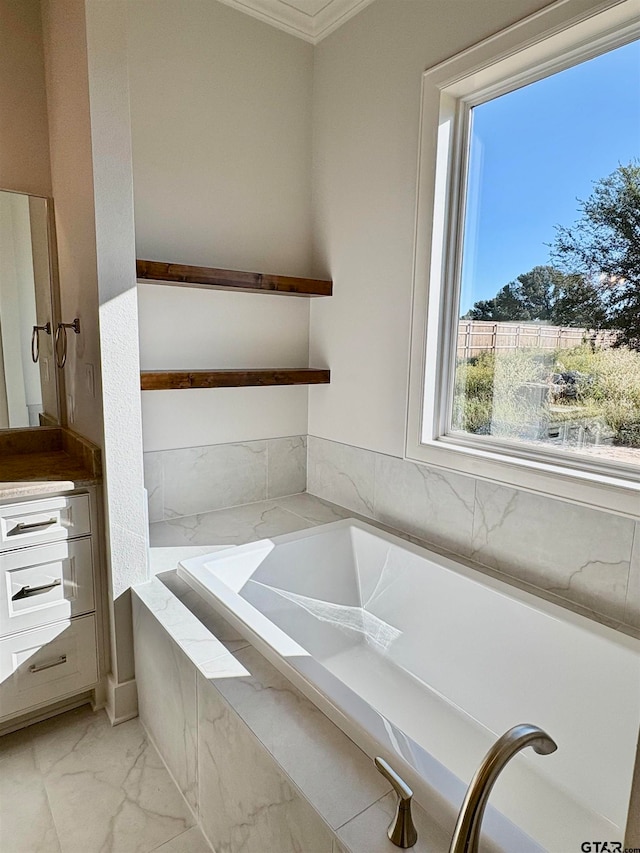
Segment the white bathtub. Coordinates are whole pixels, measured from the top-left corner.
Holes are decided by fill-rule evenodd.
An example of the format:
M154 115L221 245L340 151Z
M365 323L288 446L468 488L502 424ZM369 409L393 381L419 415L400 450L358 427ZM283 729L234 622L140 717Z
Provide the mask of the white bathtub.
M466 786L486 751L499 735L517 722L537 723L557 741L558 752L544 757L527 750L510 762L493 791L484 827L491 846L517 853L542 849L559 853L578 852L583 841L622 841L640 721L640 642L363 523L350 519L184 561L178 572L372 757L381 753L414 788L416 799L432 813L457 812Z

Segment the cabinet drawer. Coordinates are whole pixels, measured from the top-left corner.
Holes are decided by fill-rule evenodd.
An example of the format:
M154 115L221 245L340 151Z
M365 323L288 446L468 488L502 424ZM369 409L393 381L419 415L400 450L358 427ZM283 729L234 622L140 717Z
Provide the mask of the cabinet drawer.
M0 553L0 637L89 612L94 609L94 594L91 538L68 541Z
M97 664L95 617L91 615L57 623L0 640L0 719L90 688L98 679Z
M6 551L31 545L58 541L85 535L91 533L89 495L75 495L49 498L0 506L0 551Z

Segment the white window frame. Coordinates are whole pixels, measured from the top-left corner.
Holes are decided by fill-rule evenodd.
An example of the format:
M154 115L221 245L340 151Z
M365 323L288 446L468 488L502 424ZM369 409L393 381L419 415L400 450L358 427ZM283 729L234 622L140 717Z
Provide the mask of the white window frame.
M411 354L405 458L496 482L640 518L640 472L633 466L616 464L584 455L533 448L520 442L446 433L451 409L464 212L469 115L471 107L594 57L640 37L640 0L610 0L595 5L593 0L562 0L424 73L423 77L416 222Z

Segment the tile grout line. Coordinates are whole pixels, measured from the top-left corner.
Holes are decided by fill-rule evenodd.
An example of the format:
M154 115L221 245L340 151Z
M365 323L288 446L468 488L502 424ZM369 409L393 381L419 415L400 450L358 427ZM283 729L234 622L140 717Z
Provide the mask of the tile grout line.
M33 733L31 730L33 726L27 726L26 731L28 736L27 745L31 753L34 767L41 783L45 798L47 807L51 821L51 825L55 834L59 850L64 853L62 842L58 826L56 822L47 784L45 775L40 766L37 754ZM20 730L25 732L25 729Z
M631 586L633 566L633 559L636 547L636 545L640 545L640 522L636 522L634 525L634 529L631 541L631 549L629 557L629 572L627 580L627 587L625 592L624 615L624 624L632 624L629 617L630 609L630 603L629 599ZM640 547L638 549L640 553Z
M287 509L278 503L278 508L287 515L290 515L295 518L304 521L311 527L317 526L323 522L312 521L312 520L301 515L292 510Z
M195 828L199 829L199 824L197 823L192 826L187 828L176 835L162 842L158 846L151 849L148 853L162 853L162 850L166 845L171 844L193 830Z
M180 837L195 827L199 827L198 813L191 806L186 797L183 793L172 771L167 764L154 739L141 718L138 718L145 737L148 743L156 753L160 759L162 766L168 775L173 785L195 821L191 826L185 828L173 836L164 840L156 847L152 849L149 853L154 853L165 845ZM196 691L197 689L197 683L196 674L194 671L194 678L196 682ZM196 776L197 774L197 765L196 767Z
M162 520L164 520L166 515L165 510L165 470L164 459L161 455L160 464L160 486L161 504L161 508Z
M167 517L166 512L165 477L165 454L194 450L207 450L211 448L228 447L239 447L263 443L265 450L265 499L269 500L269 446L273 441L302 439L307 447L308 433L299 433L294 435L280 436L273 438L254 439L242 442L229 442L181 448L170 448L143 452L143 455L157 454L160 458L161 509L163 518L159 521L169 521L179 518L183 518L234 507L247 505L260 501L250 501L232 505L228 507L220 507L216 509L203 510L185 515L178 515Z
M183 519L193 518L214 513L219 513L251 506L269 501L276 503L280 498L291 497L300 494L306 494L306 492L295 492L287 495L282 495L272 498L263 498L256 500L208 510L203 510L185 515L176 515L169 518L164 518L159 521L149 523L151 524L169 523Z
M350 823L355 820L367 811L372 807L384 799L392 792L392 788L390 786L387 791L379 797L371 802L366 806L343 823L334 830L335 834L336 834Z
M268 438L265 442L265 499L269 500L269 451L270 441Z
M53 805L51 801L49 785L47 782L47 775L41 769L37 756L35 745L35 741L32 733L31 738L33 743L34 757L34 762L41 777L43 786L49 809L53 826L61 853L72 853L72 851L66 851L66 845L63 844L62 836L57 822ZM97 714L106 713L107 712L102 711ZM56 716L49 719L55 720ZM43 720L42 722L47 722L47 720Z
M38 759L33 732L31 730L29 741L33 754L34 764L41 780L52 823L58 844L59 849L61 853L65 853L59 828L56 820L45 773L42 770Z

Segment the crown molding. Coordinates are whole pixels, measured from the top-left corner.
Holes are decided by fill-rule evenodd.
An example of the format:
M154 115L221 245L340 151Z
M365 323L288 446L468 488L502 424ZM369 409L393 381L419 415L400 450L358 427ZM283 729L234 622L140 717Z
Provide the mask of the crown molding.
M225 4L310 43L316 44L371 3L374 0L327 0L326 4L313 14L302 11L295 5L285 0L219 0ZM305 0L296 0L301 5Z

